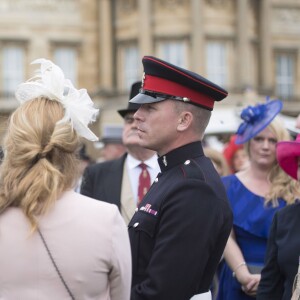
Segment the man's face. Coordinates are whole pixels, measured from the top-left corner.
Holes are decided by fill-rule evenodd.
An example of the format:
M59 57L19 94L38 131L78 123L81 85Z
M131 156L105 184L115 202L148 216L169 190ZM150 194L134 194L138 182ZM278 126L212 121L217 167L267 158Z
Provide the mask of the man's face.
M126 147L129 146L134 146L139 145L140 141L140 139L138 135L137 124L137 123L133 116L134 114L134 112L133 112L125 115L124 120L124 124L123 131L122 135L123 143Z
M102 150L102 156L104 160L111 160L116 159L122 156L126 151L125 146L122 144L110 143L106 143L108 144L105 144L103 149Z
M170 151L174 146L174 142L177 136L177 128L179 120L179 114L175 108L175 100L165 100L160 102L155 103L143 104L134 115L138 130L138 134L140 138L140 145L144 147L158 152L159 155L162 155Z
M232 164L234 171L235 172L236 172L240 171L244 169L248 166L249 162L248 154L246 153L245 149L241 148L241 149L236 150L235 154L233 156L232 160Z

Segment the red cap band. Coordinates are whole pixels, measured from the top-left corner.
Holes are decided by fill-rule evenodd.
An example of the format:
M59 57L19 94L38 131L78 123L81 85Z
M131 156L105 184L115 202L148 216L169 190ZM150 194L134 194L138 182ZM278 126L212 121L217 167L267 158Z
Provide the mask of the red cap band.
M144 79L142 88L146 90L155 92L184 98L184 97L189 98L191 103L198 104L206 107L212 110L214 106L214 99L205 94L196 91L187 87L160 77L151 76L151 75L146 74Z

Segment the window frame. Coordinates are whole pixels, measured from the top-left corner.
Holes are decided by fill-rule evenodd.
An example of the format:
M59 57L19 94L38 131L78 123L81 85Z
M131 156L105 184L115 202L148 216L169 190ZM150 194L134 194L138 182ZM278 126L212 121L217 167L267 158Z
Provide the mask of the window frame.
M129 43L124 43L119 46L119 53L118 58L119 56L118 78L118 82L119 90L124 91L122 92L127 92L131 89L131 85L135 82L141 79L141 62L140 51L138 46L136 42Z
M157 41L156 44L156 52L158 56L159 57L164 60L170 63L182 68L189 69L188 52L189 51L188 42L186 38L182 38L180 39L162 39Z
M275 52L275 57L274 61L275 67L275 92L277 96L283 99L290 100L294 97L296 90L296 75L297 69L296 71L297 56L296 52L291 50L279 50ZM279 64L278 59L285 59L281 61L281 67ZM282 72L278 73L279 66L280 67ZM282 64L286 64L283 67Z
M63 44L56 44L53 48L53 62L59 66L63 71L65 75L65 78L70 79L73 85L76 86L78 85L78 51L77 47L73 45Z
M24 44L19 42L10 42L1 44L1 74L2 96L9 98L14 98L14 96L17 86L21 83L25 81L26 69L25 70L26 52L26 48ZM5 50L17 50L17 52L10 52L10 53ZM16 53L21 56L18 58L16 57ZM14 57L9 57L11 55Z
M205 63L206 76L209 80L219 85L224 88L228 88L229 82L229 75L228 60L227 55L228 57L228 51L227 46L225 41L221 40L208 40L205 45L205 57L206 65ZM213 55L216 51L218 56L217 60ZM216 49L210 49L212 48L208 46L214 46ZM215 47L220 46L217 48Z

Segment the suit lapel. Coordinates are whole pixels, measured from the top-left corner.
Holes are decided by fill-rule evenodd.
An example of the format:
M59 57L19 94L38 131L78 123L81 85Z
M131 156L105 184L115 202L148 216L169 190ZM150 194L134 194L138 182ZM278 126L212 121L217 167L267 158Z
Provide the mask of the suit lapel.
M121 213L124 219L126 224L128 224L132 217L135 211L136 207L136 203L135 203L129 177L126 166L126 163L124 163L123 172L122 186L121 195Z
M112 161L109 170L107 170L107 177L106 175L107 184L104 185L105 189L105 193L108 200L109 198L109 202L113 203L117 205L120 210L121 206L121 189L123 173L123 168L125 164L125 161L127 154L125 154L119 159Z

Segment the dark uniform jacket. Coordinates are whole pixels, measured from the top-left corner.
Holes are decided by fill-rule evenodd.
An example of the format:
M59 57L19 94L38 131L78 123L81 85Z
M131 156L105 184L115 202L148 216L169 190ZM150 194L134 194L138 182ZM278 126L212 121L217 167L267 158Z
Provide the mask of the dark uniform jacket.
M149 190L129 224L129 232L132 251L133 275L131 300L188 300L195 294L208 291L218 264L220 260L232 226L232 214L227 199L225 190L220 178L209 159L204 156L201 142L195 142L176 149L158 159L161 171Z
M122 157L114 160L107 161L89 166L86 169L84 173L80 193L95 199L115 204L120 209L122 179L123 175L123 169L125 161L127 154L124 154Z
M293 282L299 266L300 248L300 238L299 234L300 224L300 203L296 203L280 210L275 214L269 236L267 249L265 257L265 266L262 271L260 283L258 288L257 297L258 300L290 300L292 296Z

